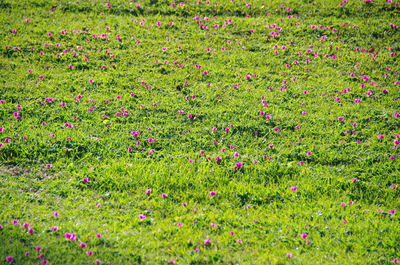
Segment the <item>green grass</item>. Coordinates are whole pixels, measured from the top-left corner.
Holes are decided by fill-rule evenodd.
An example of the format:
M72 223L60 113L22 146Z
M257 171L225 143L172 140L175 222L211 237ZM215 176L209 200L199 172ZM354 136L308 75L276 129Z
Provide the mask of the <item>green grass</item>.
M398 212L400 205L400 169L398 144L400 136L399 100L400 62L399 29L389 24L400 26L400 8L393 3L377 0L372 2L350 1L341 8L338 1L282 1L250 1L188 2L181 6L165 0L113 1L111 9L101 1L22 1L2 0L0 7L0 129L0 264L9 264L5 257L12 256L14 264L94 264L97 260L103 264L233 264L393 264L400 256L400 221ZM73 241L65 238L65 233L74 233L78 238ZM275 39L270 32L281 33ZM82 241L88 246L79 248ZM137 137L130 132L141 132Z

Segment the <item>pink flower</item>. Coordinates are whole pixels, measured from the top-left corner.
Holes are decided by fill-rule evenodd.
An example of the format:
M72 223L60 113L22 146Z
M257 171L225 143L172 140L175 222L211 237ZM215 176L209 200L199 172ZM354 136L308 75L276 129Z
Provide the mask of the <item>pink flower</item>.
M399 264L399 259L395 258L393 259L393 263L397 264L398 262Z
M211 243L210 239L206 239L205 241L204 239L204 245L206 245L206 246L211 244Z
M214 191L210 191L209 195L212 197L214 197L216 194L216 192Z
M152 190L151 189L147 189L145 192L145 194L150 195L150 194Z
M140 214L139 215L139 219L143 220L144 219L146 218L146 215Z
M339 117L337 118L339 121L343 121L345 119L343 117Z
M59 216L59 213L56 211L54 211L53 214L56 218L57 217Z
M86 255L88 256L92 256L93 255L93 251L86 251Z
M77 240L77 236L73 233L65 233L64 236L65 238L70 240L73 241Z
M52 229L53 232L57 232L58 228L57 226L53 226Z
M306 233L302 233L301 236L304 240L305 239L308 237L308 234Z
M390 214L395 214L396 212L396 210L392 209L390 210L389 211Z
M11 263L13 260L13 256L7 256L5 260L6 260L6 261Z
M161 197L164 198L166 198L168 195L166 193L162 193Z
M289 188L293 191L297 191L299 189L295 186L293 186Z
M245 165L243 164L245 163L240 162L236 163L236 165L234 166L234 170L237 170Z
M290 252L285 255L290 259L293 257L292 252L291 254Z
M52 168L54 166L51 164L46 164L45 167L48 168Z
M377 135L377 138L380 139L384 139L384 135Z
M79 244L80 248L86 248L87 246L88 245L84 242L82 242Z
M89 182L91 180L88 178L84 178L83 181L85 183Z

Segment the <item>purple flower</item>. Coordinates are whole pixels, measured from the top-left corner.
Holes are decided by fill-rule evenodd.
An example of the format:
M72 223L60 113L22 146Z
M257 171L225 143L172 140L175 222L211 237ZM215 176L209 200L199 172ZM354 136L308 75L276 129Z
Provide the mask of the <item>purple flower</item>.
M143 220L144 219L146 218L146 215L140 214L139 215L139 219Z

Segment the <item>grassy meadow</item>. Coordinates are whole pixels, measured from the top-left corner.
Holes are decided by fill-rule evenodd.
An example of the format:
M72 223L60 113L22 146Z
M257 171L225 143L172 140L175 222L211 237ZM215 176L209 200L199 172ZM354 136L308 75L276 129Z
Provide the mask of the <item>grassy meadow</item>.
M396 264L400 258L400 39L400 2L396 0L289 0L285 1L241 0L180 1L164 0L85 0L0 0L0 264L339 264Z

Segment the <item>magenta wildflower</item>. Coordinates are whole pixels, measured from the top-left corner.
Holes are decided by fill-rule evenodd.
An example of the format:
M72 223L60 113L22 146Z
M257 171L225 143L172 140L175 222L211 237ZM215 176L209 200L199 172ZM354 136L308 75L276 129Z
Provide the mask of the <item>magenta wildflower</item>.
M143 220L144 219L146 218L146 215L142 214L139 214L139 219Z
M206 246L211 244L211 240L209 239L205 239L204 241L204 245L206 245Z
M147 189L145 192L146 195L150 195L150 194L152 190L151 189Z
M234 166L234 170L237 170L245 165L243 164L245 163L240 162L236 163L236 165Z
M308 237L308 234L306 233L302 233L301 236L304 240L305 239Z
M87 246L88 245L84 242L82 242L79 244L80 248L86 248Z
M11 263L13 260L13 256L7 256L5 259L6 261Z
M209 195L212 197L214 197L216 194L216 192L214 191L210 191Z

